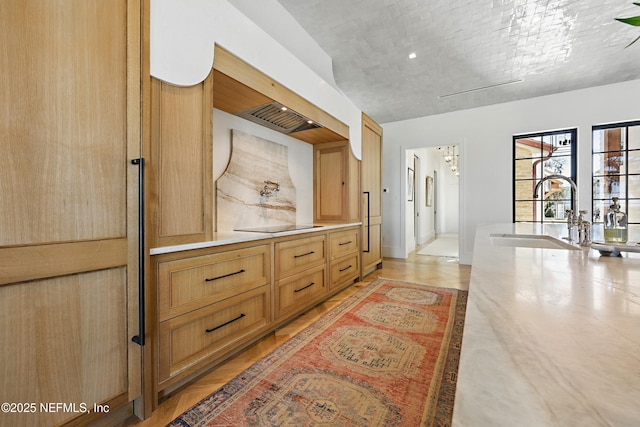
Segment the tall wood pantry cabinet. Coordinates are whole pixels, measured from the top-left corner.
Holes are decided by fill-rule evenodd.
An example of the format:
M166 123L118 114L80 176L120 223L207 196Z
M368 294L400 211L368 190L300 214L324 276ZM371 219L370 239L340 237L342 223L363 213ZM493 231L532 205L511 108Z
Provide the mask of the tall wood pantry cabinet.
M362 160L361 164L362 176L361 182L362 188L362 237L363 241L362 248L362 262L363 276L380 267L382 262L382 138L382 128L364 113L362 119Z
M84 425L108 414L131 412L131 402L141 395L141 347L131 339L140 335L138 320L138 195L140 166L131 162L141 156L141 38L144 0L42 1L3 0L0 9L0 132L0 342L0 401L15 405L0 413L0 426Z

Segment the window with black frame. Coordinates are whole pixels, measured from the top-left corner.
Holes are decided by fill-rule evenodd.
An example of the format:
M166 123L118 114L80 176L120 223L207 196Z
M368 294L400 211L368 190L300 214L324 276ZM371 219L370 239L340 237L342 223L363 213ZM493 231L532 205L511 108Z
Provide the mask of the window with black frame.
M513 136L513 183L513 222L558 223L566 223L568 211L574 209L572 205L572 190L570 185L566 180L558 179L548 179L543 183L537 199L533 198L534 188L541 179L551 175L562 175L572 179L576 184L576 153L577 129L564 130Z
M640 121L629 122L597 126L592 127L592 139L593 143L592 156L593 160L592 167L592 219L595 230L603 228L604 217L613 203L612 198L617 196L620 209L627 214L628 226L628 240L637 242L640 238Z

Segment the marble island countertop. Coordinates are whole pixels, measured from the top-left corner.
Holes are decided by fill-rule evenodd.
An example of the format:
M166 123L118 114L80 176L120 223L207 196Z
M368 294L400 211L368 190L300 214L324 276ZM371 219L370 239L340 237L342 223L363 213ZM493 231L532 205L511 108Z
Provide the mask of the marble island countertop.
M319 223L311 225L306 225L299 229L276 232L260 232L236 231L218 232L214 233L213 239L209 241L171 246L165 246L150 249L150 255L156 255L182 251L196 249L225 245L279 237L291 236L299 234L337 229L354 226L362 225L361 221L356 223L324 224Z
M640 253L623 253L621 257L602 257L597 250L586 247L578 250L499 246L492 243L490 235L515 233L533 235L566 233L566 227L548 227L520 224L498 224L479 227L476 236L452 426L502 426L640 426Z

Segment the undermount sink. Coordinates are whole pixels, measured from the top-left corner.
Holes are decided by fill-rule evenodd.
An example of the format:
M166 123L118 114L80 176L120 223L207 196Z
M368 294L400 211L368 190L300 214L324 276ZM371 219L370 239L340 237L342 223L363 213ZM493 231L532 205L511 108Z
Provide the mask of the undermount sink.
M491 234L490 238L492 245L497 246L517 247L540 248L574 250L579 250L579 247L568 242L551 236L545 235L512 234L511 234Z

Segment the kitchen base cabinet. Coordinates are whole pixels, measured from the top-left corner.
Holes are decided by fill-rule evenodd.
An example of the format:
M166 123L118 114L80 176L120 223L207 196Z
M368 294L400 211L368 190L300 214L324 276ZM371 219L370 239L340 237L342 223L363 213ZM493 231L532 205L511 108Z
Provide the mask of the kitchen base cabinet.
M330 248L329 281L329 292L338 290L344 287L360 277L360 229L356 228L348 230L329 233Z
M359 279L360 263L360 224L334 229L307 232L290 236L270 237L256 241L216 246L157 255L153 256L153 274L157 283L157 348L156 397L167 394L202 374L312 307Z

